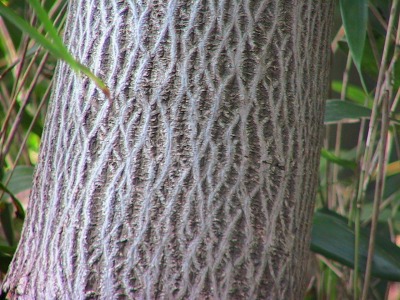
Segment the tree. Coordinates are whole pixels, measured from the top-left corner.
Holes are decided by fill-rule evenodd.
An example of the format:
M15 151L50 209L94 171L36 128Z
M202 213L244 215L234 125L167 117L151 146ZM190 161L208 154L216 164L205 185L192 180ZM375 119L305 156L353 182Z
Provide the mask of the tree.
M13 298L52 299L174 298L253 299L300 299L305 289L304 270L307 264L310 226L316 188L323 112L328 74L329 41L333 6L331 1L170 1L71 1L64 38L74 56L93 70L106 82L112 94L109 100L88 80L73 73L66 64L60 63L55 74L55 85L49 110L27 216L20 244L3 287Z

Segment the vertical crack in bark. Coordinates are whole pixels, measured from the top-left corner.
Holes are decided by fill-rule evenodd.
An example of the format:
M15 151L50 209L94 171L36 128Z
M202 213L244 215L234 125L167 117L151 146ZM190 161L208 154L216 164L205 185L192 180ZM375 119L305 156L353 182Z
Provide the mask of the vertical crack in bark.
M304 290L303 264L307 257L308 232L315 193L320 138L327 73L328 47L333 1L277 1L257 0L235 1L197 0L89 1L70 2L65 39L74 55L104 79L113 92L114 98L111 106L90 81L73 73L62 63L57 67L56 79L27 219L21 244L4 286L14 293L39 299L43 297L88 299L131 298L298 299Z

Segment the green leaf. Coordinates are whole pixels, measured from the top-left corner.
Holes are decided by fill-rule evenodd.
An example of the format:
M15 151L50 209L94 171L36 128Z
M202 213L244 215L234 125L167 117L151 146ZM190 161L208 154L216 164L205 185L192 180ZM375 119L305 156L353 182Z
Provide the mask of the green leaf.
M7 202L0 202L0 222L4 233L6 237L7 241L10 246L13 246L15 243L15 238L12 213L13 215L13 207L11 203Z
M326 101L326 105L325 116L325 120L324 120L326 124L333 123L337 123L341 121L357 121L361 118L366 117L370 117L371 113L372 113L371 109L346 101L334 99Z
M7 256L12 257L14 254L16 250L16 246L12 246L0 245L0 256Z
M30 189L32 185L34 168L30 166L17 166L14 170L10 179L6 187L1 181L0 184L0 189L6 192L11 198L13 203L17 210L17 216L22 219L26 218L25 217L25 212L23 207L19 200L15 195L23 191ZM3 194L1 201L4 202L8 196ZM6 181L10 173L8 172L5 177Z
M350 50L352 56L355 64L360 71L361 68L361 64L365 42L366 36L367 25L368 17L368 0L340 0L340 8L343 24Z
M391 176L386 175L385 184L385 186L383 198L386 199L390 197L392 197L396 196L394 195L399 193L400 181L400 174L395 174L393 175L389 175ZM372 178L372 182L368 185L367 190L365 197L365 201L368 202L372 202L375 196L375 189L376 185L374 181L375 179L376 178ZM395 198L393 198L392 205L394 202Z
M396 75L393 76L394 84L394 88L396 88L396 89L400 87L400 75L399 77L400 71L400 60L396 60L394 67L394 72L392 73Z
M361 216L361 220L363 221L370 220L373 213L373 203L371 202L369 203L364 203L363 206ZM382 210L380 210L378 218L378 221L381 222L386 223L392 216L392 209L389 207L387 207Z
M9 266L12 260L12 257L8 256L2 256L0 252L0 271L4 273L7 273L8 269Z
M38 3L34 0L30 0L29 2L34 5L33 6L44 26L49 31L49 35L52 39L50 40L40 33L27 22L16 14L13 10L9 8L0 1L0 15L2 15L18 28L29 35L33 39L57 58L65 61L74 71L83 73L89 77L103 92L110 101L111 98L110 91L103 81L92 73L90 69L75 60L62 42L44 10L38 7Z
M367 97L369 101L368 107L371 108L372 106L372 100L373 100L370 96L365 94L364 90L358 86L350 84L348 84L346 90L346 99L356 103L357 104L364 106L364 104ZM332 81L331 87L333 91L334 91L339 94L341 94L342 89L343 85L341 81Z
M34 167L30 166L24 166L20 165L22 166L16 166L9 181L7 185L7 189L13 194L17 194L23 191L31 189L32 185L33 177ZM8 178L10 173L8 172L7 171L5 178Z
M363 72L363 74L367 74L372 80L376 81L378 76L379 70L379 64L380 62L376 60L378 58L374 55L374 51L377 51L379 53L383 53L385 39L385 35L381 36L377 36L375 35L374 39L372 42L374 45L375 50L372 48L370 39L368 36L367 38L364 49L363 56L361 64L361 68Z
M58 48L65 48L63 51L67 50L58 34L58 33L52 22L48 16L47 12L45 11L38 0L28 0L29 4L31 5L39 19L42 23L47 32L51 38Z
M23 129L27 130L31 125L33 118L34 117L30 115L30 111L29 111L26 109L22 111L21 121L20 125ZM41 120L37 120L33 125L33 126L31 131L38 136L41 136L43 129L42 121ZM20 106L16 104L16 108Z
M357 163L353 161L340 158L341 157L336 156L332 153L325 149L321 149L321 156L331 162L339 165L346 168L354 170L357 166Z
M10 264L14 254L16 250L16 247L12 246L10 246L0 245L0 271L4 273L6 273L8 269L9 264Z
M27 33L29 36L46 49L51 53L58 58L62 58L63 56L59 48L50 41L27 22L16 14L15 12L6 6L0 1L0 15L4 16L8 20L23 32Z
M323 209L316 212L314 216L312 232L311 250L337 262L354 269L354 247L355 234L353 228L348 226L349 222L347 219L327 209ZM400 281L400 248L387 239L377 235L375 245L375 252L372 265L372 276L391 281ZM362 227L360 234L360 268L364 273L368 254L369 231Z
M10 197L13 203L16 208L17 212L17 216L22 219L26 218L25 217L25 212L23 207L21 203L17 197L2 183L0 181L0 190L2 190L8 194L9 194ZM5 201L1 201L0 203L6 203ZM1 207L0 209L1 211Z

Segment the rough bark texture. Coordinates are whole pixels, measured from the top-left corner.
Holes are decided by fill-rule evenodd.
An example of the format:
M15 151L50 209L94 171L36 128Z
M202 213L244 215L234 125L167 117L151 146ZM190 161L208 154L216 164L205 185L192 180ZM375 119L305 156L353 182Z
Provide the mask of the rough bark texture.
M300 299L305 289L305 265L308 254L310 222L314 203L328 67L328 50L333 0L274 0L158 0L115 1L107 0L75 0L70 3L65 39L73 54L103 78L112 91L111 103L87 78L75 75L63 62L57 68L54 88L22 240L3 287L16 299Z

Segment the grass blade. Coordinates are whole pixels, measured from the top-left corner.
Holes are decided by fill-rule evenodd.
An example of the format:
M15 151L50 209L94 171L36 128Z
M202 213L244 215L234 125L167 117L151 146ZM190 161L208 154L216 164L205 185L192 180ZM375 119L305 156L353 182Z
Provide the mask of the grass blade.
M57 58L65 61L72 69L78 73L81 72L86 75L95 83L98 88L100 88L109 100L111 99L111 94L108 88L103 81L90 71L90 69L75 60L64 45L59 37L52 24L49 25L50 20L47 15L43 8L37 8L35 3L34 9L40 10L40 16L38 16L43 23L47 31L50 29L49 35L53 38L52 42L39 32L27 22L16 14L13 10L9 8L0 1L0 14L9 20L13 24L22 31L26 33L34 40ZM30 0L30 2L35 2L34 0ZM46 14L46 18L42 15ZM58 36L55 39L54 36Z

